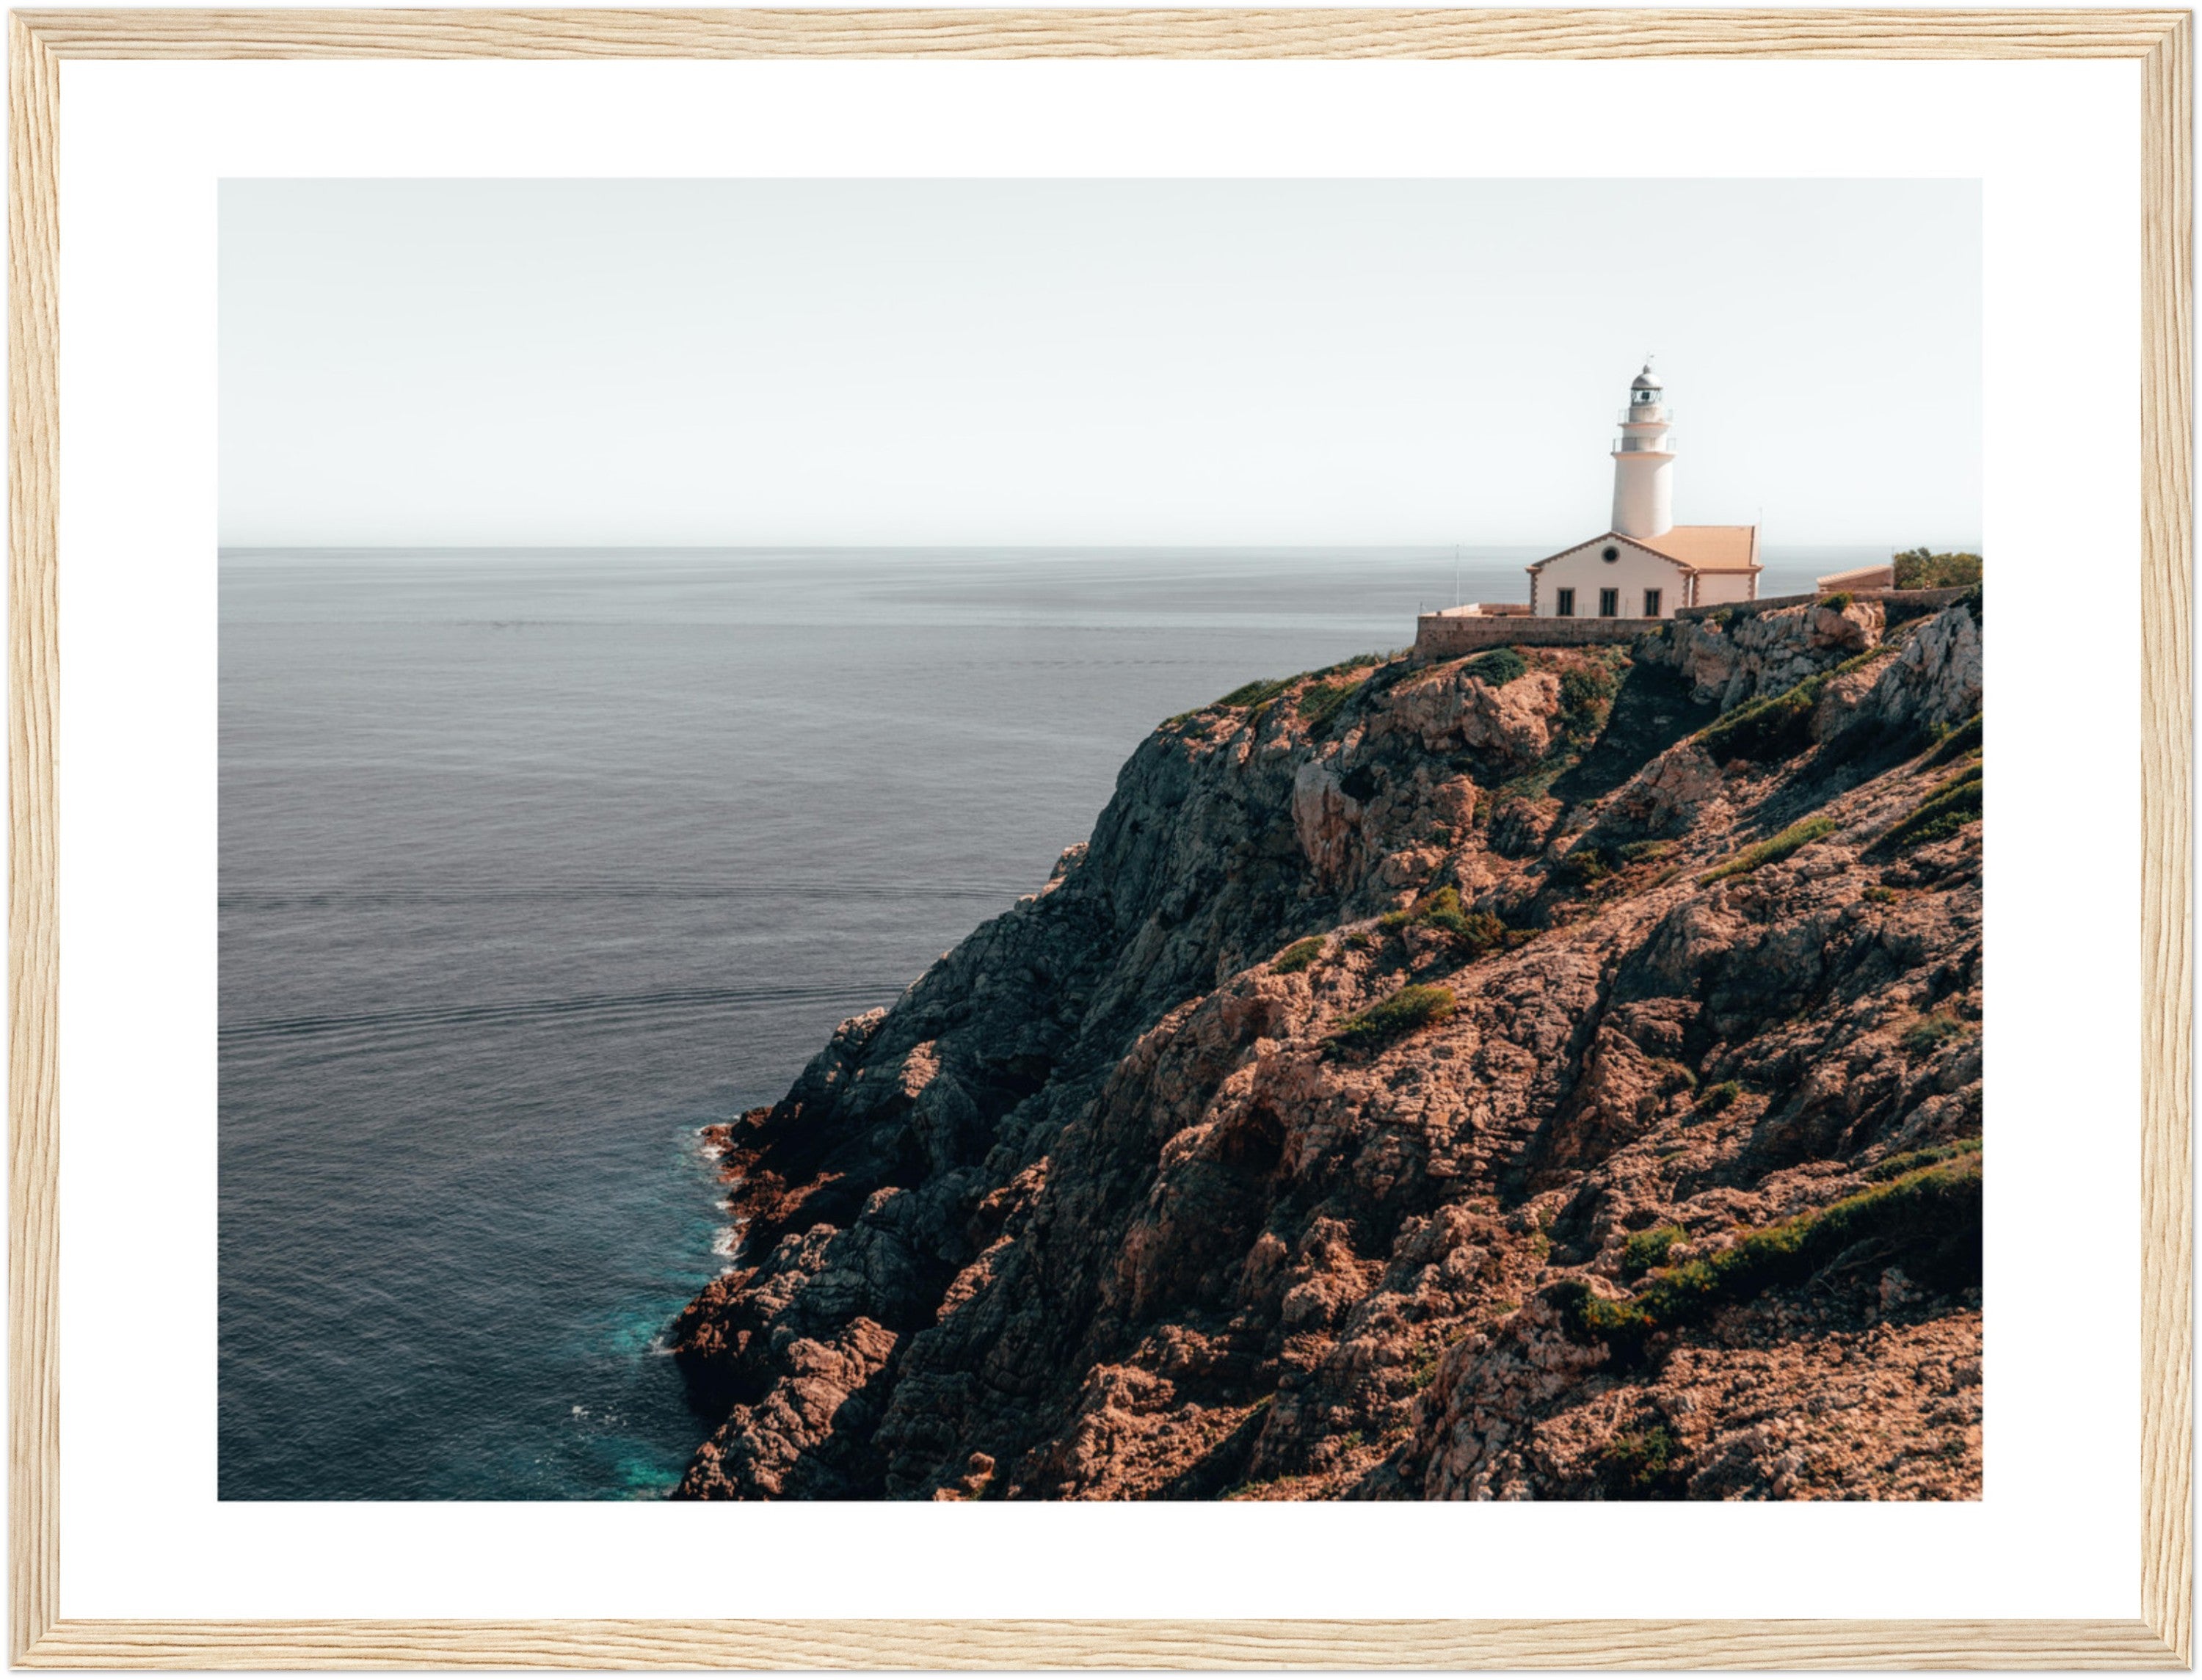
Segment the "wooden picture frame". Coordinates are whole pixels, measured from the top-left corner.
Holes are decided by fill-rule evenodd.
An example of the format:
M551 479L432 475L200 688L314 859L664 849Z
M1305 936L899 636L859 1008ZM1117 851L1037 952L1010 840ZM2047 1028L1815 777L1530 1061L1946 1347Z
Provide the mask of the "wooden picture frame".
M2191 15L2173 10L603 10L16 11L10 19L10 1659L30 1667L2186 1667L2191 1658L2190 952ZM59 67L67 59L999 57L1640 57L2140 60L2140 68L2143 935L2140 1615L2134 1620L840 1621L63 1621L59 1615L56 669Z

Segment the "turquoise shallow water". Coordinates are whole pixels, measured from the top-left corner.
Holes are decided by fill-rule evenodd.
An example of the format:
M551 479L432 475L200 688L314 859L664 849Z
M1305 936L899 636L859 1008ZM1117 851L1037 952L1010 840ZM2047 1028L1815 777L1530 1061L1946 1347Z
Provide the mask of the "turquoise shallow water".
M1451 551L473 552L227 554L221 568L220 1490L225 1498L609 1498L662 1496L704 1430L688 1412L661 1334L680 1306L720 1269L718 1206L694 1137L698 1126L778 1096L840 1017L891 999L940 950L1042 881L1060 849L1085 837L1126 755L1155 722L1240 684L1407 642L1416 607L1452 598ZM1466 557L1464 593L1516 597L1528 551ZM1765 591L1869 555L1823 550L1776 560Z

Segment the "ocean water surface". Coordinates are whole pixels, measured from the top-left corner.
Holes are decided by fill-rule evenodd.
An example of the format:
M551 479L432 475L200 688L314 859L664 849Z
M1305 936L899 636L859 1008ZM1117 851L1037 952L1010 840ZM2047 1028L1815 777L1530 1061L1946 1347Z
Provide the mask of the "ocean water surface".
M725 1265L726 1236L696 1130L780 1094L841 1017L889 1001L942 950L1041 883L1061 850L1086 837L1122 761L1156 722L1242 684L1409 643L1417 605L1522 596L1522 551L232 551L221 566L220 1494L229 1500L662 1497L707 1429L689 1412L662 1333L682 1303ZM1887 551L1804 550L1769 555L1767 594Z

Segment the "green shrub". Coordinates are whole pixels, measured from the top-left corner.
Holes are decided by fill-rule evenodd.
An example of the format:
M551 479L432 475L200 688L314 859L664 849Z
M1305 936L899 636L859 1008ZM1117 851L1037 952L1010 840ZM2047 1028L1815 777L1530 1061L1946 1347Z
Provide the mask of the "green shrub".
M1579 888L1588 888L1605 879L1611 872L1603 851L1594 844L1579 844L1554 864L1551 872L1553 876L1563 883Z
M1737 1081L1728 1080L1708 1088L1701 1093L1697 1105L1697 1111L1706 1114L1717 1114L1733 1104L1741 1095L1741 1087Z
M1414 908L1413 917L1416 921L1457 934L1466 930L1467 920L1457 887L1447 886L1423 897Z
M1980 1153L1983 1140L1976 1137L1887 1157L1866 1171L1865 1176L1873 1181L1887 1181L1962 1155Z
M1830 680L1862 669L1893 655L1896 650L1893 645L1885 643L1845 660L1824 674L1825 678Z
M1810 744L1810 722L1822 688L1833 672L1811 676L1780 694L1757 699L1735 708L1699 732L1699 741L1716 763L1726 763L1737 759L1777 761L1801 752Z
M1434 1345L1425 1351L1414 1365L1410 1374L1410 1386L1411 1390L1418 1393L1428 1387L1434 1378L1445 1352L1445 1345Z
M1709 884L1727 878L1744 875L1787 858L1805 846L1833 833L1836 826L1831 818L1817 815L1793 824L1773 837L1746 849L1725 863L1698 877L1701 884Z
M1667 1424L1658 1424L1641 1430L1616 1434L1601 1453L1595 1470L1601 1490L1607 1499L1618 1501L1671 1497L1681 1491L1681 1464L1685 1455L1681 1442Z
M1304 938L1289 946L1275 957L1272 964L1273 971L1282 974L1298 973L1310 967L1324 951L1326 940L1319 935Z
M1670 855L1677 848L1672 840L1651 840L1629 843L1621 847L1617 855L1622 864L1631 864L1662 859Z
M1493 913L1479 911L1469 913L1455 936L1455 946L1470 957L1479 957L1495 948L1516 949L1535 935L1533 929L1510 928Z
M1298 698L1297 708L1299 717L1308 723L1312 731L1321 731L1355 692L1358 685L1339 682L1317 682L1304 690Z
M1965 1023L1949 1013L1939 1011L1913 1022L1899 1036L1900 1047L1909 1055L1920 1056L1928 1054L1965 1031Z
M1879 837L1873 849L1885 851L1909 849L1946 839L1981 817L1982 803L1982 769L1977 762L1969 764L1938 785L1912 811Z
M1924 546L1893 556L1894 585L1899 589L1946 588L1982 582L1982 562L1980 554L1966 552L1934 553Z
M1680 1225L1663 1225L1634 1234L1624 1243L1621 1261L1623 1277L1634 1278L1665 1264L1669 1250L1687 1235Z
M1870 885L1863 889L1862 897L1867 901L1877 904L1886 905L1896 902L1899 895L1894 890L1881 885Z
M1622 683L1616 670L1602 659L1595 658L1567 668L1561 675L1561 710L1558 721L1563 738L1579 746L1598 733L1604 726Z
M1498 648L1471 658L1463 667L1463 674L1475 678L1493 687L1504 687L1526 674L1529 668L1528 663L1517 651L1510 648Z
M1263 704L1286 691L1295 679L1250 681L1224 695L1215 704L1220 706L1249 708Z
M1329 1034L1327 1042L1335 1049L1372 1052L1450 1016L1457 1003L1453 993L1440 986L1411 983L1383 1000L1346 1018Z
M1976 713L1972 717L1947 732L1922 762L1922 768L1932 768L1964 756L1982 747L1982 714Z
M1618 1358L1634 1363L1652 1334L1693 1322L1722 1304L1810 1276L1828 1261L1860 1242L1875 1242L1931 1287L1954 1287L1979 1280L1982 1179L1976 1153L1899 1177L1817 1211L1749 1234L1722 1252L1656 1274L1634 1297L1618 1301L1596 1297L1579 1278L1557 1296L1564 1323L1577 1336L1605 1340Z
M1388 912L1378 919L1378 926L1388 932L1398 932L1410 926L1427 926L1451 934L1455 946L1470 956L1479 956L1507 942L1509 930L1497 917L1488 912L1466 911L1456 887L1449 886L1423 896L1410 908Z
M1850 591L1840 591L1830 593L1820 598L1816 605L1838 612L1853 604L1854 596Z
M1399 655L1376 651L1372 651L1341 661L1311 673L1314 677L1320 679L1334 677L1347 672L1384 665Z

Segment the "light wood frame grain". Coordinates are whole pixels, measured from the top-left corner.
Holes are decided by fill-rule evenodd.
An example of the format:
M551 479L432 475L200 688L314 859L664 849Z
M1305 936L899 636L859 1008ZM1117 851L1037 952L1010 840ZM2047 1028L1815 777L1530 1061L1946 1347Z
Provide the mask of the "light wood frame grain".
M2192 1649L2190 1166L2191 15L2167 10L345 10L18 11L9 17L9 1652L16 1663L39 1667L2187 1667ZM1785 1621L63 1621L58 1618L56 464L58 446L58 63L63 59L613 58L803 56L2128 58L2140 62L2142 101L2142 1569L2133 1620Z

